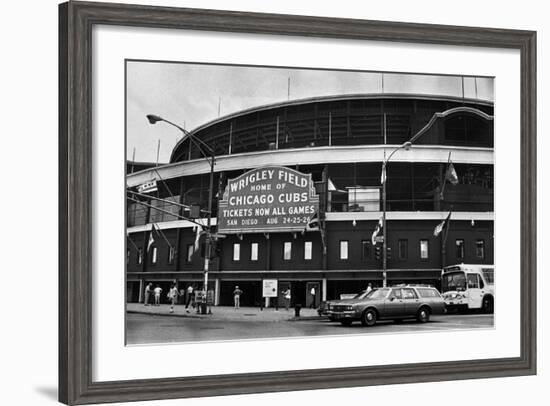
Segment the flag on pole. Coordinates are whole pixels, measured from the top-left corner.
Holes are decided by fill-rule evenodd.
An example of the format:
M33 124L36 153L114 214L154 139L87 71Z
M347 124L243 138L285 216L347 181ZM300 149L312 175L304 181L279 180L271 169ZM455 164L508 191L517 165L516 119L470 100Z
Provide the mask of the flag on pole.
M307 231L319 231L320 229L320 222L319 217L317 212L314 213L314 214L309 220L305 227L302 231L302 235Z
M194 252L198 251L199 247L199 243L200 237L203 232L203 229L199 224L196 228L196 232L194 244Z
M451 214L453 212L449 212L448 216L440 223L436 226L433 233L434 237L437 237L448 225L449 220L450 222Z
M328 178L327 181L327 187L328 191L333 192L347 193L347 191L338 189L330 178Z
M371 237L371 241L373 246L377 244L376 238L379 234L382 229L383 223L383 219L381 216L374 231Z
M153 243L154 245L155 240L153 234L155 230L155 228L154 224L152 224L152 228L150 233L148 242L147 247L147 251L149 251Z
M445 176L445 180L449 181L450 183L454 185L458 184L458 178L457 173L452 162L453 161L449 161Z

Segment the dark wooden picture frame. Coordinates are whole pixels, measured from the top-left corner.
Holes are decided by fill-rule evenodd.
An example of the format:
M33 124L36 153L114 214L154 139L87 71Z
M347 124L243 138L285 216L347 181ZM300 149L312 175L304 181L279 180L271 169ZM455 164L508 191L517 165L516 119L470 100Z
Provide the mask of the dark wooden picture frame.
M59 315L59 401L68 404L77 404L207 396L434 381L526 375L536 374L536 33L531 31L433 25L314 17L97 3L70 2L60 5L59 12ZM514 49L519 50L521 62L521 159L521 285L520 356L516 358L484 359L461 361L291 371L107 382L93 382L91 373L92 355L92 234L91 220L92 185L92 85L91 80L92 58L92 28L95 24L180 29L302 36Z

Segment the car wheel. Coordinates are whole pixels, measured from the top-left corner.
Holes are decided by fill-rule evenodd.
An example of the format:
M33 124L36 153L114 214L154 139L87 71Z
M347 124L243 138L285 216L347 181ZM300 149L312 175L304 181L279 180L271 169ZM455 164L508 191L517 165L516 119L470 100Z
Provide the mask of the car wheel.
M430 313L428 308L426 307L421 307L418 312L417 314L417 318L418 322L425 323L429 321L430 317Z
M368 309L363 312L361 319L361 325L370 327L375 325L376 324L377 316L376 311L373 309Z
M493 298L489 296L487 296L483 298L482 308L482 312L488 314L492 314L494 311L494 307Z
M340 321L341 325L344 326L348 327L352 325L352 320L346 319Z

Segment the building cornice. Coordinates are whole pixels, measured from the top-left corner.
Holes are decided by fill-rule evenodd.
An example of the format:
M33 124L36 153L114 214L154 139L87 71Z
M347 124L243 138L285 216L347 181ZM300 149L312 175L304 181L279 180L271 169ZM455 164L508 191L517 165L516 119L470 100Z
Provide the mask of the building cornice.
M388 153L395 149L398 145L356 145L352 146L329 146L259 151L228 155L217 156L215 162L215 171L220 172L246 169L267 166L286 166L324 164L382 162L384 158L384 153ZM453 163L480 164L494 164L494 152L492 148L444 146L438 145L415 145L408 151L402 150L394 155L391 162L412 162L447 163L451 151ZM210 164L204 159L196 159L196 160L177 162L128 174L126 180L128 187L133 187L152 180L166 180L186 176L205 174L210 172Z
M388 221L419 221L428 220L441 221L445 219L449 213L448 211L396 211L392 212L387 212L386 217ZM326 212L326 222L363 221L378 221L382 214L380 210L370 212ZM457 221L494 221L494 212L452 212L452 220ZM187 220L179 220L175 221L159 222L154 225L161 230L183 228L193 228L197 225ZM147 231L151 231L151 224L146 224L138 226L128 227L126 231L130 234ZM217 223L217 218L212 218L212 224L214 227ZM200 219L196 222L202 222L206 226L206 219ZM309 233L318 231L307 231Z

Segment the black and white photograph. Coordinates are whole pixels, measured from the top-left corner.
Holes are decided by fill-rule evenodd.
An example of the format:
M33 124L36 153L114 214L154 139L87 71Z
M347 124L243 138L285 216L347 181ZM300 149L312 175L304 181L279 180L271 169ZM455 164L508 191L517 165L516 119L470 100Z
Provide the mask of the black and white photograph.
M494 259L494 77L319 69L127 59L125 65L126 139L126 270L126 341L126 345L133 345L330 336L429 332L494 328L494 313L500 308L496 297Z

